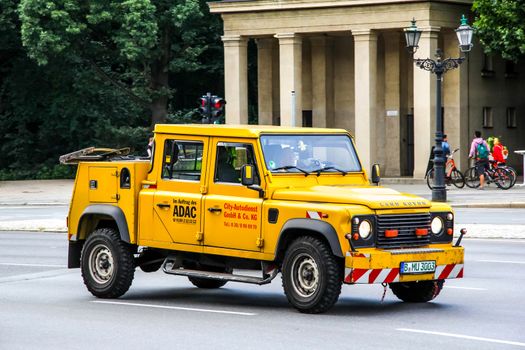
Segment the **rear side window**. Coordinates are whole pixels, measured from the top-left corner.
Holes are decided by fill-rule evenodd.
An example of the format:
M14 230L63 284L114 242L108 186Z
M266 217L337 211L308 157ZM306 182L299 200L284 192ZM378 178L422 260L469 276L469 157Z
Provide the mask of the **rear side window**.
M167 139L164 144L162 175L162 179L176 180L200 181L202 165L203 143L199 141L173 140Z

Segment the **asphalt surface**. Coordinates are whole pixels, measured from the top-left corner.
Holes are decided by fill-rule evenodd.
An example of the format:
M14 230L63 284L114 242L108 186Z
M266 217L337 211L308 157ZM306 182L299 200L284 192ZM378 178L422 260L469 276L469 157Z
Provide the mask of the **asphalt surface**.
M401 303L389 290L381 303L383 288L379 285L344 286L338 303L328 313L320 315L303 315L290 307L283 293L279 276L270 285L260 286L230 283L218 290L201 290L194 287L183 277L168 276L160 272L147 274L137 270L131 290L121 299L105 300L95 298L85 289L78 269L66 270L67 243L63 234L15 232L0 232L0 349L111 349L115 348L138 349L162 349L173 347L184 349L304 349L338 348L369 349L508 349L525 347L523 324L525 317L525 303L522 291L525 287L525 240L485 240L465 239L466 257L464 279L447 281L442 292L434 301L423 304Z

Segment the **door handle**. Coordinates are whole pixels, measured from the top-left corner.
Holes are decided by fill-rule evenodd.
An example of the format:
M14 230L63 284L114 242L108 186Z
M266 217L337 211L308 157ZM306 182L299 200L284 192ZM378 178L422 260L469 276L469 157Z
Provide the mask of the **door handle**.
M162 209L166 208L170 208L170 204L163 203L159 203L156 205L160 208L164 208Z
M215 207L211 207L207 209L209 212L213 213L217 212L221 212L223 210L220 208Z

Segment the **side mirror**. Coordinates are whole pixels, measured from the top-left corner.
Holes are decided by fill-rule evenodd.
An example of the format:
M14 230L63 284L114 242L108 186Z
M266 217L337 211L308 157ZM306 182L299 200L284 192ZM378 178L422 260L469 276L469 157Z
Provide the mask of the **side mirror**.
M373 164L372 168L372 172L371 179L372 183L379 185L380 179L380 168L379 164Z
M254 166L249 164L246 164L241 167L241 181L242 185L246 186L250 186L254 185L255 181L255 171Z

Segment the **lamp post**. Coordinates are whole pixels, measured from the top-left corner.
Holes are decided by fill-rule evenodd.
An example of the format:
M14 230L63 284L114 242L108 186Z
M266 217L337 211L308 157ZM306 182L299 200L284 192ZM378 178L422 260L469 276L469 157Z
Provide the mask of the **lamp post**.
M432 192L432 201L446 202L445 171L445 160L442 147L443 137L443 126L441 108L441 98L442 78L443 74L452 69L458 68L461 63L465 60L465 57L443 59L443 53L441 49L436 49L436 59L427 58L423 59L416 58L414 61L417 67L430 72L436 74L436 126L434 156L434 182ZM456 30L457 37L459 42L460 51L466 53L470 51L472 47L473 28L468 25L466 17L463 15L461 19L461 24ZM415 18L411 22L411 26L405 29L406 47L410 54L414 54L417 50L422 31L417 28Z

